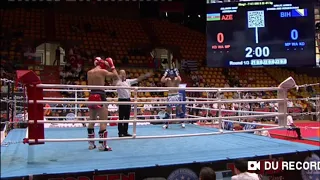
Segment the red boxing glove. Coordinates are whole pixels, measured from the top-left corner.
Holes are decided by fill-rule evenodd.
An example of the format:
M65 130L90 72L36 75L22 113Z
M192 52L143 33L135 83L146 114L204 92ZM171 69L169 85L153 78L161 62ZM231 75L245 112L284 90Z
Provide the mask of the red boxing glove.
M100 62L102 59L100 57L96 57L94 60L94 66L99 66Z
M108 66L112 69L111 70L115 69L115 67L112 59L110 58L106 58L106 60L105 61L110 65Z
M94 61L94 65L96 66L100 66L100 68L107 70L109 67L109 63L108 62L104 60L99 57L96 57Z

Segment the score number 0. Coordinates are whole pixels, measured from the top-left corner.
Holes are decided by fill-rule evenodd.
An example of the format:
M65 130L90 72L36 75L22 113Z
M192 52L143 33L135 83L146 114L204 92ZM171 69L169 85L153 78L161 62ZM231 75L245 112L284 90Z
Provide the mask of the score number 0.
M224 41L224 34L220 32L220 33L217 34L217 42L219 43L223 43Z
M248 58L253 58L251 57L255 56L259 58L263 56L264 57L269 57L270 53L270 50L268 46L264 46L266 47L257 47L253 49L252 47L246 47L245 52L246 50L246 54L245 57ZM299 36L298 30L294 29L292 29L290 33L291 40L296 40L300 37Z

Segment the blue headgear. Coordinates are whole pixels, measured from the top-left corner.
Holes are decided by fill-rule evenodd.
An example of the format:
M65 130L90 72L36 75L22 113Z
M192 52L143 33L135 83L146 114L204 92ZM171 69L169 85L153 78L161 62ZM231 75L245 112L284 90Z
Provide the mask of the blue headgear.
M173 71L175 70L169 70L168 76L171 77L175 77L176 75L177 74Z

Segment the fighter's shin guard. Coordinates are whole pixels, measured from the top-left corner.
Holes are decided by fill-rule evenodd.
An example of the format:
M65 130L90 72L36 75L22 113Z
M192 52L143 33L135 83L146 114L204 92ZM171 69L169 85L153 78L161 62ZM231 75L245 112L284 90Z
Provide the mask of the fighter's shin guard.
M112 149L107 145L107 141L105 140L101 140L103 141L99 141L99 150L106 151L111 151ZM107 138L108 132L105 130L100 130L99 133L99 137L102 138Z
M171 115L170 114L166 112L165 115L166 116L162 119L171 119ZM165 125L169 125L169 122L165 122Z
M88 130L88 138L95 138L95 133L93 127L92 129L90 128L86 129ZM95 141L89 141L89 149L95 149L96 148Z
M178 115L180 119L181 117L181 119L185 118L185 114L183 112L179 112L179 114ZM185 128L185 121L181 121L181 127L184 128Z

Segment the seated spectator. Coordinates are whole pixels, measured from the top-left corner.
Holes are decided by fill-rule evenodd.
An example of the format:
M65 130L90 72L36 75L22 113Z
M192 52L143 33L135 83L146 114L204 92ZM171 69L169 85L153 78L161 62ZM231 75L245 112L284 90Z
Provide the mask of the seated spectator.
M287 126L288 126L290 127L286 130L290 130L288 131L292 130L296 131L296 133L298 137L298 139L302 139L301 134L300 128L295 125L293 121L293 117L290 115L288 115L287 118Z
M137 113L138 118L137 116L137 118L141 120L145 120L144 112L141 111Z
M79 112L78 111L76 120L82 121L86 121L86 120L85 116L84 118L81 112ZM85 127L86 127L86 123L82 123L82 126Z
M118 111L118 106L114 104L109 104L108 107L109 112L112 112L113 113Z
M209 167L205 167L201 169L199 176L199 180L216 180L216 175L213 169Z
M45 105L44 116L50 116L51 114L51 106L48 104Z
M235 171L236 175L232 176L231 180L258 180L260 179L258 175L259 174L254 173L251 173L247 172L248 166L248 164L246 160L238 159L240 160L236 160L234 164L235 164Z
M114 121L118 120L118 113L116 112L109 112L109 117L111 117L110 120L116 120ZM117 126L117 123L112 123L108 124L111 126Z
M293 107L294 105L295 104L291 101L287 101L287 107Z
M152 108L152 105L150 104L144 104L143 107L145 111L149 111L150 112Z
M223 125L223 129L231 131L233 131L234 127L233 129L233 123L231 122L227 122L225 121Z
M254 134L262 136L271 137L270 133L268 132L270 131L264 130L262 131L255 131ZM264 129L264 127L261 127L261 129ZM257 129L259 129L258 127Z
M152 117L151 115L150 119L160 119L158 115L158 111L156 110L154 110L150 113L152 113ZM155 124L157 124L156 122ZM152 122L152 124L153 124L153 123Z
M57 111L58 116L64 116L63 113L63 107L65 107L61 104L58 104L56 105Z
M278 116L276 116L275 119L275 124L278 124L279 120Z
M56 111L56 113L53 113L54 118L52 119L47 119L50 120L54 120L58 121L62 119L59 119L59 115Z

